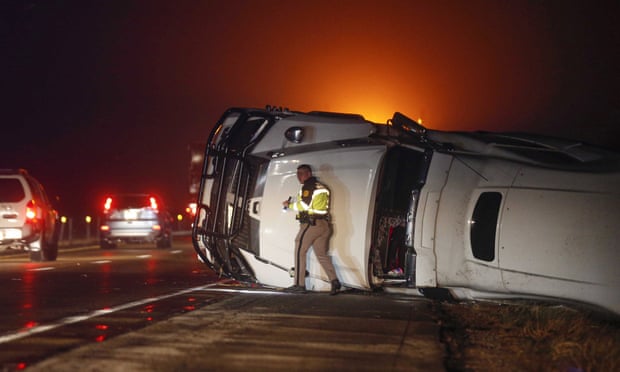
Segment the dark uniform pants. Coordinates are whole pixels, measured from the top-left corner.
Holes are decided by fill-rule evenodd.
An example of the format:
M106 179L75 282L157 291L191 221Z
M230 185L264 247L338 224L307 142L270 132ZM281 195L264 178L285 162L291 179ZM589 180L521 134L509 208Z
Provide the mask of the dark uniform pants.
M295 240L296 253L295 272L295 284L299 286L305 287L306 258L308 250L312 246L315 254L319 262L327 274L330 282L338 278L330 256L327 255L329 239L331 235L331 228L329 223L323 219L318 219L314 225L306 223L300 224L300 229Z

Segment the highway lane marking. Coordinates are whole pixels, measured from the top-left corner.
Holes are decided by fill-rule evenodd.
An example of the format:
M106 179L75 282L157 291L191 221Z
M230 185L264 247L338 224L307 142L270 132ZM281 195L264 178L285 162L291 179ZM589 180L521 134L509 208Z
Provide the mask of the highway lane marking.
M38 325L31 328L27 328L7 333L7 334L0 336L0 344L2 344L20 339L67 325L83 321L100 316L116 312L122 310L173 297L193 292L204 290L212 286L218 285L220 283L213 283L208 285L190 288L172 293L155 297L148 298L131 302L113 307L99 310L96 310L84 315L66 317L56 322L46 325Z
M135 257L142 259L146 258L150 258L153 256L149 254L142 254L144 255L139 255Z
M100 260L96 261L92 261L91 263L96 264L103 264L110 263L113 261L109 260Z
M26 271L42 271L53 270L56 268L54 267L41 267L39 268L29 269Z
M14 259L20 260L23 260L25 256L25 252L14 252L10 254L0 254L0 260L7 261ZM93 248L99 248L98 244L93 246L75 247L62 249L62 251L70 252L85 251L93 250ZM177 249L167 252L172 255L184 253L185 251L181 249ZM59 261L75 260L81 258L69 257L61 256ZM149 254L141 255L136 257L140 258L147 258L153 256ZM108 261L105 262L101 261L102 263L107 263ZM98 264L100 261L96 261ZM31 261L25 259L29 262Z
M224 288L206 288L201 290L207 292L214 292L237 293L255 294L278 295L287 295L292 293L274 290L258 290L246 289Z

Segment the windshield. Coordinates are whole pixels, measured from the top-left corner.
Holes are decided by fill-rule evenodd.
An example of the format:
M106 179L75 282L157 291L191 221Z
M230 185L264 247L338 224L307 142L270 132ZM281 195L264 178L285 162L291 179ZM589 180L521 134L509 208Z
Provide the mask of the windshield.
M19 179L15 178L0 178L0 202L19 202L25 198L25 194L23 186Z

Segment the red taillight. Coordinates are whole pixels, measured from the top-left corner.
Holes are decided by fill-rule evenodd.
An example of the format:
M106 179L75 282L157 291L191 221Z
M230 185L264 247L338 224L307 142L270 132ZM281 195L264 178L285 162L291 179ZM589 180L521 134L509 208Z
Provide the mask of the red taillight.
M27 220L31 220L32 221L36 220L37 216L37 209L35 205L35 200L31 200L27 203L26 208L26 213L25 215Z
M107 225L101 225L100 228L101 231L109 231L110 229L111 228Z
M196 214L197 207L197 203L193 202L191 204L190 202L187 208L186 207L186 212L192 216L195 216Z
M157 201L155 197L149 197L150 206L153 210L157 210L158 209L158 205Z
M157 224L155 225L154 226L153 224L152 229L156 231L160 231L161 230L161 226Z
M108 212L110 210L112 203L112 199L111 197L107 197L104 204L104 212Z

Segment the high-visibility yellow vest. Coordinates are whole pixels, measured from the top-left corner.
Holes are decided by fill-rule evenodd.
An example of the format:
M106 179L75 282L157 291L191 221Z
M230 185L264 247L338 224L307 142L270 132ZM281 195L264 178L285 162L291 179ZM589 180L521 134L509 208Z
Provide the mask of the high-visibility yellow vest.
M296 198L296 201L290 204L289 207L298 212L298 216L304 212L310 215L327 215L329 211L329 202L330 196L329 191L326 186L319 182L315 177L311 177L303 184Z

